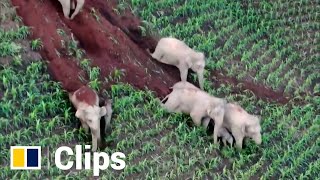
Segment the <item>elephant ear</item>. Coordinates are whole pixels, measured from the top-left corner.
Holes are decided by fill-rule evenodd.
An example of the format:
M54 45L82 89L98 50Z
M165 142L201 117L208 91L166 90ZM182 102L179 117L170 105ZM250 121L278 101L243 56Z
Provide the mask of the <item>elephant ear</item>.
M199 61L197 62L196 62L193 68L194 70L198 72L199 71L201 71L202 72L204 68L205 64L203 62Z
M188 68L191 68L193 65L191 59L191 57L189 55L186 59L186 61Z
M260 125L261 119L261 115L255 115L255 117L257 120Z
M245 135L246 134L250 134L254 133L258 131L256 128L257 126L253 124L249 124L251 125L247 125L243 126L244 130Z
M106 115L107 114L107 110L106 107L101 107L100 110L100 114L99 114L101 117Z
M198 57L199 59L204 61L205 60L205 56L203 52L197 52Z
M81 118L83 117L84 113L84 111L79 109L78 111L77 109L75 116L80 119Z

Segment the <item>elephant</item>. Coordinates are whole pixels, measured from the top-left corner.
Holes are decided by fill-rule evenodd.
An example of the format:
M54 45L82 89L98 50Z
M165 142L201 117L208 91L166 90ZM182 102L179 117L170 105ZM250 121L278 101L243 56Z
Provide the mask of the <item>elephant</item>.
M233 137L229 132L227 129L222 127L222 128L219 129L218 133L218 137L221 137L222 139L222 141L225 147L227 145L227 141L232 147L233 145ZM203 127L206 128L207 128L208 125L211 119L210 117L206 117L203 121Z
M215 123L213 138L214 136L214 143L217 143L218 131L220 129L223 122L224 111L226 102L224 99L212 96L205 92L199 89L185 88L173 88L173 91L164 98L161 102L167 101L161 106L165 109L170 112L183 113L190 114L193 121L196 126L200 126L202 118L207 117L214 119Z
M106 129L111 127L111 125L110 125L112 113L113 112L112 107L112 100L108 99L106 101L105 99L104 107L106 108L107 112L108 113L104 116L105 124L105 131L108 130Z
M82 127L83 127L86 133L88 133L90 127L92 138L92 151L96 151L98 146L100 146L101 142L100 123L100 118L104 116L104 118L106 122L106 128L110 125L111 113L112 115L111 101L106 101L105 106L101 107L99 107L99 98L96 92L87 86L83 86L74 92L69 93L69 99L72 103L76 110L75 116L80 119Z
M189 69L190 68L195 72L197 73L199 82L200 89L203 89L204 80L204 76L205 58L204 53L196 51L187 46L184 42L172 37L166 37L160 39L156 47L154 52L151 55L152 57L160 62L167 64L176 66L179 69L180 73L181 81L187 81L188 68Z
M262 143L261 132L260 120L261 118L257 116L248 113L240 106L234 103L227 103L225 107L225 111L222 126L222 128L225 128L229 130L235 138L236 146L238 149L242 149L242 146L244 137L248 137L254 140L255 143L259 145Z
M58 0L61 4L63 8L63 11L65 18L70 19L72 20L80 11L82 8L85 2L85 0L62 0ZM71 9L74 9L74 11L70 18L69 17ZM74 2L76 1L76 3Z
M222 137L222 141L225 146L227 145L227 141L231 146L232 148L233 144L233 138L231 134L230 134L226 128L220 128L219 132L218 133L218 137Z

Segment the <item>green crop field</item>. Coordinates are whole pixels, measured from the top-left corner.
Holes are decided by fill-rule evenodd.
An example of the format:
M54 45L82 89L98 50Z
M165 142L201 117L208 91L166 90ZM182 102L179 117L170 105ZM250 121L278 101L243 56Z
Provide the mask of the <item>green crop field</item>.
M320 41L320 3L316 0L299 0L293 1L275 0L271 2L262 0L244 1L217 0L119 0L118 13L124 8L129 8L145 22L143 29L151 29L162 36L172 36L183 40L191 47L204 52L207 58L205 89L210 94L237 102L250 113L261 115L262 143L259 147L248 139L243 149L214 145L212 136L207 134L205 129L193 125L190 117L179 113L171 114L162 109L156 96L150 91L137 90L128 84L118 83L113 85L110 91L103 93L113 99L112 132L105 137L108 147L103 150L109 154L119 151L125 154L126 169L119 171L108 169L100 172L100 179L206 179L320 179ZM54 163L54 150L63 145L73 147L78 144L91 144L90 136L77 128L78 120L74 115L74 111L66 93L57 82L53 81L47 72L46 63L36 51L42 48L41 39L29 40L31 29L23 25L20 18L16 15L8 0L0 3L0 168L0 179L82 179L93 175L92 170L59 170ZM14 145L42 145L42 170L28 171L16 171L10 169L10 148ZM236 79L240 82L247 81L270 88L276 92L282 92L290 100L285 104L259 98L250 90L236 91L242 84L223 83L217 86L215 80L214 72ZM81 67L90 74L91 87L99 90L99 69L90 66L89 60L81 60ZM77 48L77 40L69 39L70 54L80 58L84 52ZM106 78L118 79L119 73ZM196 76L191 76L196 81ZM65 161L75 158L71 157Z

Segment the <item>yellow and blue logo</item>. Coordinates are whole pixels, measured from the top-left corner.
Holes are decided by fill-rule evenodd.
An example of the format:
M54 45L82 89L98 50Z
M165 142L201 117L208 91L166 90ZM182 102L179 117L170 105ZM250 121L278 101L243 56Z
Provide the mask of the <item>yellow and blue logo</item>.
M24 169L22 170L29 169L41 169L41 146L11 146L10 150L11 156L11 169Z

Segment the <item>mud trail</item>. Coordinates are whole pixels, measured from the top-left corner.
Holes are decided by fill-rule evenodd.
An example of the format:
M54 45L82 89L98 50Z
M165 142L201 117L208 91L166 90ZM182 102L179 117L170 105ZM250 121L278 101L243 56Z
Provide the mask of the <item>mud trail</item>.
M227 84L231 84L235 86L240 85L242 86L240 87L234 87L234 91L239 92L246 90L249 90L253 92L257 97L262 99L265 100L275 102L282 104L286 104L288 103L290 99L289 97L285 97L283 93L281 92L277 92L269 88L262 85L247 81L243 81L237 80L238 79L232 77L228 77L217 71L213 71L212 74L214 78L213 78L219 87L221 83Z
M124 71L124 76L121 81L126 82L140 89L147 88L155 92L158 96L162 97L170 92L169 87L179 80L179 73L177 69L173 67L168 67L151 59L146 50L148 48L152 52L158 41L150 36L142 36L139 28L141 21L128 11L123 12L121 15L117 15L113 10L116 6L116 1L94 0L87 0L81 12L71 21L63 17L61 4L56 0L47 1L31 0L12 0L12 4L17 7L17 14L22 17L24 24L31 27L33 39L38 38L42 40L44 46L40 53L48 61L48 66L50 73L54 79L61 82L64 89L68 91L73 91L87 83L87 75L79 66L79 61L67 55L65 47L62 46L63 37L56 30L61 29L70 37L72 33L75 39L79 41L80 47L85 50L85 57L91 60L92 66L97 66L101 69L100 74L100 80L104 83L104 78L109 76L116 69ZM86 82L80 81L79 76L85 77ZM103 88L108 88L110 84L103 83ZM98 18L95 18L92 12L93 7Z

